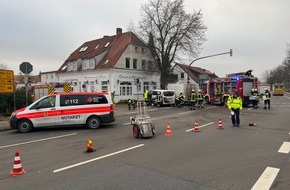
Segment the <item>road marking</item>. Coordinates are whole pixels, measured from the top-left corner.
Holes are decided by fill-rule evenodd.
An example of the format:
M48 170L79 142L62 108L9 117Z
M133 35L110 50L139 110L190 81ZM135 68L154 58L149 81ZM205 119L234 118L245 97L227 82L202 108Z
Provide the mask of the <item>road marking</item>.
M212 122L208 123L204 125L199 126L199 128L200 128L213 124L215 122ZM191 129L186 130L186 132L193 131L195 129L193 128Z
M52 137L41 139L30 141L20 143L8 145L2 146L0 146L0 149L5 148L12 147L20 145L28 144L38 142L50 140L54 139L61 138L69 136L75 135L78 133L70 133L72 134L68 134L59 136Z
M131 122L127 123L122 124L125 126L126 125L131 125ZM155 120L157 118L152 118L149 120Z
M284 153L289 154L290 148L290 142L283 142L283 143L278 151L280 153Z
M246 110L252 110L254 108L249 108Z
M65 167L55 170L52 172L55 173L60 172L66 170L82 165L95 161L105 158L119 154L130 150L138 148L144 146L144 144L139 144L141 145L138 145L128 148L115 152L102 156L92 159L82 162L75 164Z
M182 112L178 113L178 115L190 113L192 113L192 111L185 111L187 112Z
M211 106L209 107L204 108L206 109L210 109L218 107L216 106Z
M266 190L270 189L271 186L277 175L280 170L279 168L267 167L258 180L252 188L251 190L262 190L260 189Z

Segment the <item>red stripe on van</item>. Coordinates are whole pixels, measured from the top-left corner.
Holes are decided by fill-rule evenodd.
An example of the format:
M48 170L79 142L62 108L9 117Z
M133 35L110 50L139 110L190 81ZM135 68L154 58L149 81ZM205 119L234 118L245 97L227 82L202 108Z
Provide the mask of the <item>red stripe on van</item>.
M65 109L53 110L38 112L23 114L16 115L18 119L25 118L31 119L36 118L52 117L59 116L67 115L86 114L97 114L95 115L109 114L111 110L111 106L104 106L100 107L93 107L83 108Z

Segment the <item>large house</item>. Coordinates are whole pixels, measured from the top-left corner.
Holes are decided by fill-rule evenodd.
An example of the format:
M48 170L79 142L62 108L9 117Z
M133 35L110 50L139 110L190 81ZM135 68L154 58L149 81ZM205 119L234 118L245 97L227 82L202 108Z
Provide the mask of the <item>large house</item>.
M63 82L70 83L73 91L103 91L114 92L115 101L126 100L130 98L141 99L144 91L159 88L160 84L160 73L156 63L147 45L132 32L127 32L123 33L121 28L116 28L116 34L112 36L103 36L103 38L85 42L73 52L69 56L58 70L56 74L59 82Z
M201 85L208 80L213 78L217 78L218 76L214 75L216 74L211 72L211 71L198 67L189 66L184 64L176 63L175 64L171 69L174 76L175 75L176 77L176 83L181 83L181 84L185 83L189 83L198 85L199 86Z

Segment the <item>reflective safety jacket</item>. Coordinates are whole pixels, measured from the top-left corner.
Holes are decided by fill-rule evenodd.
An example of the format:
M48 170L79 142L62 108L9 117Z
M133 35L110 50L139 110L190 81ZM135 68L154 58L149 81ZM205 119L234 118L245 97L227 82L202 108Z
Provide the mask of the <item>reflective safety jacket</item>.
M184 101L185 97L183 94L180 94L180 95L176 97L176 100L180 101L180 100Z
M202 92L198 92L197 97L198 100L203 100L203 96Z
M149 98L149 94L148 90L146 90L143 95L144 99L144 100L148 100Z
M230 96L227 101L228 108L230 109L234 108L232 109L238 109L242 110L242 99L239 97L233 98L235 97Z
M196 96L195 92L191 92L190 98L190 102L196 102Z
M266 100L270 100L271 99L271 95L269 92L265 93L266 99Z

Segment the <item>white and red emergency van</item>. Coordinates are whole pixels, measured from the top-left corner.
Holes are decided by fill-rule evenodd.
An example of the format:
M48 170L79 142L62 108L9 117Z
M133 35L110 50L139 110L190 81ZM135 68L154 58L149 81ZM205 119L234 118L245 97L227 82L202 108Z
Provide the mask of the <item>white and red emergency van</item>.
M102 123L111 123L115 121L115 115L114 111L115 109L113 103L112 98L109 92L73 92L69 93L58 93L50 94L39 99L27 107L17 110L12 113L10 120L10 127L24 133L31 132L34 128L41 127L69 126L74 125L85 125L91 129L95 129L100 127Z

